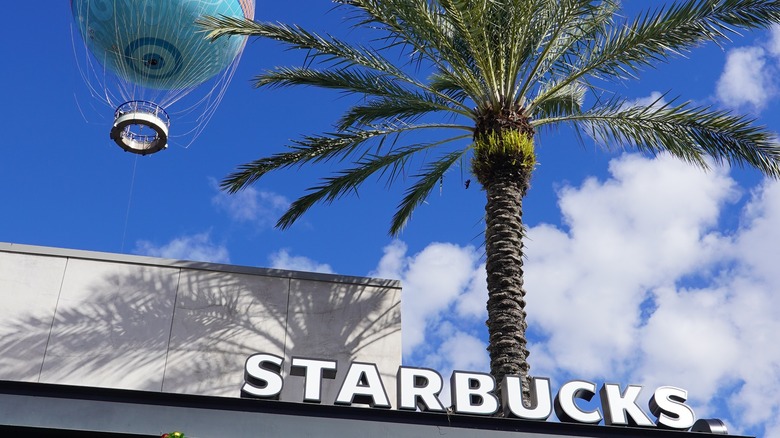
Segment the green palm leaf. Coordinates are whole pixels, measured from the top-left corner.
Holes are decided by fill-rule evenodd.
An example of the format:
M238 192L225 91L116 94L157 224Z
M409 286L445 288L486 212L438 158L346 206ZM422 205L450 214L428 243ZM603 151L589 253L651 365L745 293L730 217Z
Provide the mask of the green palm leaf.
M404 147L387 154L367 156L357 162L355 167L338 172L337 176L324 178L321 184L309 189L310 193L293 202L289 208L278 221L277 226L283 229L289 227L302 215L318 202L329 203L345 195L352 193L356 194L360 185L364 183L367 178L379 172L380 176L386 176L389 185L397 178L408 162L415 154L439 145L439 143L419 144L414 146ZM459 138L443 140L448 142Z
M442 179L444 175L452 166L456 162L461 159L467 151L465 150L454 151L435 161L427 164L420 174L415 175L417 182L409 187L392 220L390 230L391 234L398 234L405 226L411 217L413 212L419 205L423 203L430 193Z
M754 125L755 120L745 117L732 115L725 111L693 106L689 103L642 106L629 104L624 101L614 101L584 113L539 120L534 125L565 122L580 125L595 139L605 145L632 146L637 149L654 154L666 151L686 161L707 168L706 158L711 157L717 162L740 166L747 164L760 170L768 176L780 178L780 148L775 137L763 127Z

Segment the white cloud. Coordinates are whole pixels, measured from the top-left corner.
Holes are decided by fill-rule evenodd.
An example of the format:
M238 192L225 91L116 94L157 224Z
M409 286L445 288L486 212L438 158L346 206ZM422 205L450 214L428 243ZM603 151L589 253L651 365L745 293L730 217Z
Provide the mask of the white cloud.
M380 260L377 269L368 275L380 278L391 278L400 279L403 275L403 270L405 267L405 255L407 251L407 246L402 242L397 240L392 242L383 249L384 254Z
M780 57L780 25L775 24L770 29L770 38L768 43L767 48L772 55L776 57Z
M777 95L777 86L770 67L767 63L766 51L762 47L754 46L733 49L729 51L723 73L718 81L716 90L718 99L727 106L734 108L747 107L756 111L761 111L767 104L770 99Z
M471 274L471 278L467 287L459 296L456 301L455 310L459 316L484 320L487 318L486 301L487 303L486 273L484 263L475 268Z
M733 372L737 365L740 348L740 340L729 315L729 293L726 289L678 290L671 288L660 288L654 292L653 298L658 306L646 326L641 329L641 337L637 345L645 359L636 373L642 376L643 381L658 385L663 382L685 388L702 401L714 397L720 386L733 385L736 376Z
M330 265L317 262L309 258L302 256L293 256L285 248L272 254L269 258L271 268L310 272L329 273L333 273L333 270Z
M554 355L559 368L591 374L604 372L609 375L618 371L622 362L629 361L635 350L643 303L648 297L648 287L671 284L682 275L698 269L705 263L718 257L721 240L719 235L705 231L716 223L720 205L734 196L733 183L722 169L707 173L666 156L650 161L632 154L610 163L611 180L602 182L589 178L579 188L567 187L560 192L560 206L569 230L561 230L548 225L533 226L528 233L526 275L528 292L528 311L533 324L551 336L544 348ZM593 354L608 350L612 354Z
M484 344L477 337L461 331L454 331L449 333L445 341L440 344L437 352L439 357L443 358L442 363L446 364L443 372L445 376L449 376L451 370L485 370L489 369L489 359L487 351Z
M282 196L272 192L258 190L253 187L248 187L241 191L234 194L229 194L223 191L219 191L217 181L211 178L210 183L218 193L212 197L212 204L221 210L227 212L231 219L238 222L253 222L263 226L271 226L276 223L277 219L284 213L289 206L290 202Z
M457 306L458 300L474 288L474 278L479 276L482 269L479 262L480 254L473 246L463 247L445 243L433 243L412 257L406 255L407 246L398 240L386 247L377 270L369 275L385 278L401 278L403 289L402 303L403 325L403 341L404 353L408 354L426 343L426 336L442 324L445 318L453 306ZM471 311L463 309L454 313L467 313Z
M444 387L439 397L445 407L450 405L451 395L449 378L454 370L469 371L478 371L487 372L489 368L489 357L483 342L475 336L457 329L453 323L444 322L436 328L438 338L442 339L435 349L428 354L423 360L422 365L438 371L444 380Z
M662 377L674 376L699 397L705 413L715 410L708 402L713 397L725 398L731 409L731 422L741 428L766 424L765 436L780 436L780 428L776 421L780 410L780 351L777 347L776 334L780 332L780 322L775 313L780 306L780 279L776 267L776 249L780 241L775 225L780 221L780 187L774 182L766 185L754 196L746 210L745 222L724 250L731 262L710 283L698 289L672 289L656 291L658 309L649 322L643 337L642 352L646 357L643 366L636 371L658 382Z
M137 242L134 252L141 255L174 259L200 261L219 263L229 263L230 260L227 248L223 245L211 242L210 235L207 231L203 233L187 236L183 236L161 245L157 245L149 241L141 240Z

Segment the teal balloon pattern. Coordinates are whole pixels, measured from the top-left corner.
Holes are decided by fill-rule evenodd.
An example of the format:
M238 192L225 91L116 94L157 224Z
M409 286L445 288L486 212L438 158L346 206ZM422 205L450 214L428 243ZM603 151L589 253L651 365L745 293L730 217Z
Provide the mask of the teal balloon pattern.
M71 0L71 8L78 28L89 50L104 67L111 70L122 80L141 87L162 90L182 90L195 87L218 74L231 64L242 51L246 38L240 37L221 38L213 43L205 39L205 34L194 22L204 16L225 16L254 19L254 0Z

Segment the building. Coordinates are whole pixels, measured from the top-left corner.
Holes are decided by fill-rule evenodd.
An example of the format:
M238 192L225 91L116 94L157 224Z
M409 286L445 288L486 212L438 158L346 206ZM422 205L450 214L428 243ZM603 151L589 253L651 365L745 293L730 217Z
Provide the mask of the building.
M613 427L333 405L350 363L374 363L390 401L395 404L397 387L396 374L401 364L400 285L397 281L231 266L0 243L0 436L103 437L152 437L180 429L189 437L439 437L651 437L667 438L690 437L690 433L649 428ZM286 376L278 400L240 399L247 359L260 351L283 359L279 375ZM339 363L334 379L322 379L321 403L303 403L305 378L289 376L292 358L327 358Z

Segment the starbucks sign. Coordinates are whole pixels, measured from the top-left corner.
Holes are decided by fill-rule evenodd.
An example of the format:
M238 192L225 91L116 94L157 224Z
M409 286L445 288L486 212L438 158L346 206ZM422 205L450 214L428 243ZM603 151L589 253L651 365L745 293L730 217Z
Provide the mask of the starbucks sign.
M603 420L605 425L635 426L687 430L697 424L693 409L686 404L688 395L686 390L670 386L661 386L654 390L645 411L637 401L642 386L630 384L603 383L599 387L594 383L582 380L569 381L560 386L554 397L549 378L537 377L530 379L531 395L526 404L522 393L520 376L508 375L501 381L501 402L496 394L496 382L490 374L455 370L450 377L452 407L445 407L439 397L443 387L443 377L433 369L400 366L397 371L396 409L492 416L502 407L505 416L531 420L547 421L554 410L559 420L565 422L596 424ZM385 385L375 363L353 362L349 365L333 404L340 405L365 404L375 408L392 408ZM249 357L245 364L245 381L241 389L242 397L269 399L278 399L284 385L284 378L281 373L283 358L269 353L258 353ZM322 383L324 379L335 379L338 365L334 360L292 357L289 378L303 378L303 402L322 403ZM581 407L581 401L589 401L598 396L598 407L588 409ZM722 424L717 420L706 420L707 431L713 432L712 421Z

